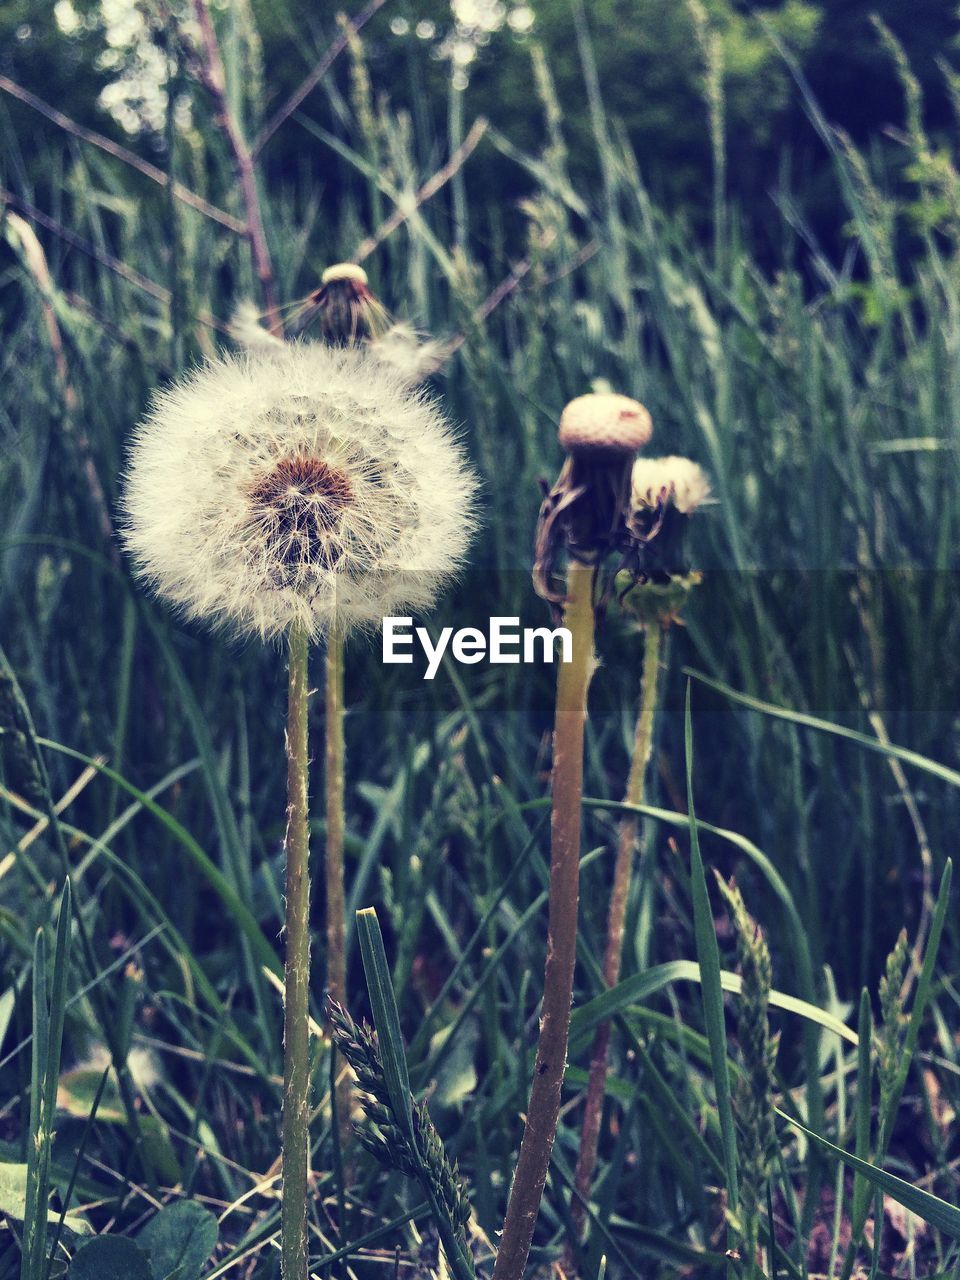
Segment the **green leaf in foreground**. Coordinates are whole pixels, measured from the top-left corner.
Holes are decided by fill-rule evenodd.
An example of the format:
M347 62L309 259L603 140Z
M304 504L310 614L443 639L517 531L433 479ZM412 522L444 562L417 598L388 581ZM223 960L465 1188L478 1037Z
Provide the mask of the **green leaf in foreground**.
M398 1165L416 1177L428 1199L449 1266L457 1280L474 1280L474 1266L464 1230L470 1216L470 1206L461 1186L457 1170L449 1165L440 1138L422 1102L414 1106L396 1002L376 912L368 907L356 915L359 943L376 1032L376 1046L355 1044L360 1059L375 1048L377 1062L368 1062L372 1078L381 1072L392 1119L406 1147L406 1158ZM341 1035L340 1046L351 1062L352 1056ZM351 1035L346 1016L342 1030Z
M77 1252L69 1271L69 1280L155 1280L149 1265L148 1254L133 1241L123 1236L100 1236L86 1244Z
M704 1015L710 1049L726 1174L727 1191L731 1209L736 1209L738 1202L737 1150L727 1062L725 1026L719 952L699 843L699 836L693 801L693 753L690 690L688 681L685 711L685 745L687 790L691 848L691 881L694 916L695 943L699 961Z
M778 1108L777 1113L824 1150L842 1162L893 1199L922 1218L928 1223L955 1239L960 1239L960 1209L934 1195L847 1152L811 1130Z
M198 1280L201 1270L216 1249L219 1233L217 1219L211 1212L195 1201L183 1200L164 1207L149 1221L137 1237L137 1244L148 1252L154 1280L166 1280L175 1274L178 1280Z
M699 963L688 960L677 960L662 963L628 978L585 1003L574 1011L571 1021L571 1044L582 1042L598 1023L606 1021L632 1006L639 1004L671 983L679 981L702 982ZM773 989L770 993L770 1006L798 1016L839 1036L855 1047L858 1042L857 1034L835 1015L799 998ZM722 969L718 974L722 990L738 996L742 990L742 978L737 974Z
M22 1222L24 1217L27 1179L27 1165L20 1163L0 1163L0 1215L16 1222ZM92 1229L87 1221L79 1214L67 1213L64 1222L64 1230L76 1236L88 1236L92 1234Z

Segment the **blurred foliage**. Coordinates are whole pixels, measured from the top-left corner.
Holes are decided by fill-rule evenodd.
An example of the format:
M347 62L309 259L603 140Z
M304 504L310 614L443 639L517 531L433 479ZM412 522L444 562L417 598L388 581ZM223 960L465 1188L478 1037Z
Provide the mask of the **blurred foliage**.
M757 234L764 258L772 252L770 196L781 170L804 190L805 214L813 231L833 249L840 243L829 156L808 126L790 75L769 37L772 32L792 50L829 120L855 138L894 153L882 130L902 116L901 86L869 19L877 13L899 38L924 94L926 125L936 138L951 127L949 96L938 61L955 50L960 33L956 6L943 0L920 0L908 8L894 0L833 0L826 5L804 0L594 0L586 14L604 109L629 140L645 180L660 202L687 217L698 236L708 234L713 176L708 108L711 68L719 76L726 150L726 193ZM392 109L408 112L421 154L441 160L455 121L483 115L526 153L536 153L544 143L543 123L532 97L531 52L536 45L546 57L558 98L565 104L564 130L572 176L588 185L598 174L571 0L534 1L535 22L529 32L515 33L505 21L492 33L458 21L447 0L388 0L361 37L375 107L388 94ZM70 116L124 140L140 125L139 150L155 159L165 148L159 83L139 100L136 86L162 79L162 49L171 11L165 0L109 0L105 10L91 0L64 0L42 7L14 0L0 10L0 71L44 97ZM296 87L336 37L342 25L301 0L233 0L224 7L224 24L232 31L233 97L252 133L261 102L268 113ZM44 154L57 138L29 109L6 97L0 103L21 146L2 161L38 187L44 184ZM339 191L299 144L294 130L270 142L264 162L271 179L309 189L319 178L325 204L335 208ZM507 211L533 188L529 177L490 147L484 149L471 171L477 192L497 190ZM342 59L334 72L306 101L302 109L341 136L349 134L350 72ZM465 29L474 51L465 92L451 88L451 45ZM354 0L341 6L349 17L365 7Z

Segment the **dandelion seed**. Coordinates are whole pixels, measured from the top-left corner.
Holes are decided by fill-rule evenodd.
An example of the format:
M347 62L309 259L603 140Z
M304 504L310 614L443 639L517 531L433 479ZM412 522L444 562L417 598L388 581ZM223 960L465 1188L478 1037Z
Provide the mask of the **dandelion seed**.
M232 315L229 325L230 336L241 346L249 350L282 350L284 346L283 340L272 333L261 324L261 314L253 303L248 298L238 303Z
M403 377L404 381L412 385L417 385L439 371L451 354L450 343L422 337L409 325L399 322L394 324L370 344L371 351L386 365Z
M472 531L471 503L476 483L440 409L365 349L289 343L281 349L221 357L159 394L133 440L123 498L125 544L143 578L190 617L219 623L270 640L297 624L313 637L334 627L341 630L374 625L386 614L426 609L460 565Z

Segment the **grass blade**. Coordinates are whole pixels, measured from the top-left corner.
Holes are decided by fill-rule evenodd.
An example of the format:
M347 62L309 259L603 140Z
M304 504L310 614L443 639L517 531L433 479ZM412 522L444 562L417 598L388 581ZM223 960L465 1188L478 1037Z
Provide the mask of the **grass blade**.
M845 1151L778 1108L777 1113L825 1151L864 1177L868 1182L917 1215L952 1238L960 1240L960 1209L936 1196Z
M700 966L703 1009L711 1058L720 1124L728 1198L731 1210L735 1210L739 1201L736 1140L727 1062L726 1035L720 967L719 951L699 844L699 837L693 798L693 753L690 686L688 681L685 708L685 745L687 790L691 852L691 866L695 943Z

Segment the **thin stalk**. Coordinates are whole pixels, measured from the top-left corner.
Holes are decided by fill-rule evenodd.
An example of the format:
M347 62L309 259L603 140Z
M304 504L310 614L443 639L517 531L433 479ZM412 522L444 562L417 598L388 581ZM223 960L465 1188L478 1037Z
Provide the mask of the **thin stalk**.
M246 233L261 291L264 311L270 331L277 336L282 336L283 328L276 302L274 275L263 220L253 156L228 100L226 78L220 49L208 0L194 0L194 13L200 32L202 52L200 71L206 87L214 101L216 112L216 122L223 132L231 152L237 174L246 217Z
M282 1127L283 1179L281 1218L281 1268L283 1280L308 1280L307 1231L307 1180L309 1149L309 900L308 730L308 637L301 627L292 628L289 637L289 676L287 736L288 790L288 813L286 847L286 944L285 967L283 1120Z
M538 1049L524 1133L494 1270L494 1280L521 1280L529 1253L556 1134L567 1051L577 940L584 726L586 718L588 689L594 666L594 620L593 605L594 569L571 561L568 571L564 624L572 636L572 662L560 666L557 688L553 753L550 878L546 962Z
M575 1193L571 1205L571 1214L578 1239L586 1223L586 1209L596 1167L603 1110L611 1029L609 1020L598 1024L594 1039L575 1181ZM640 805L645 801L645 777L652 750L658 692L658 680L662 630L658 622L654 621L644 630L644 653L641 700L630 767L624 799L625 804ZM607 931L602 970L604 985L609 989L617 986L621 970L625 920L638 833L638 814L625 812L619 823L617 853L608 912Z
M326 832L325 865L327 988L331 998L346 1008L346 917L344 851L345 827L344 658L344 635L335 630L330 633L327 647L325 691L325 786ZM349 1141L352 1092L349 1073L340 1071L335 1093L337 1121L341 1151ZM340 1061L335 1048L331 1047L335 1060Z

